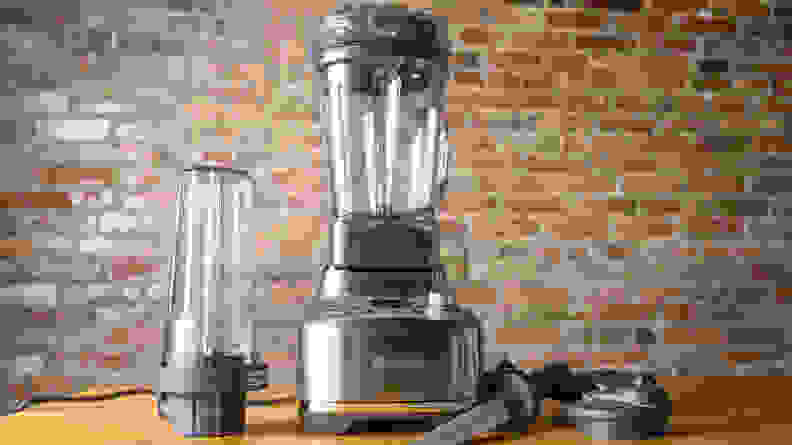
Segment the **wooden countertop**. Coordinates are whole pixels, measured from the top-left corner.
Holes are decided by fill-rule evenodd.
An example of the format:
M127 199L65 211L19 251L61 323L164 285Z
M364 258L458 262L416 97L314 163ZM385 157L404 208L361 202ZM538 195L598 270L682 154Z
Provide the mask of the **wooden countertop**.
M673 444L701 444L784 443L792 434L792 421L785 406L792 395L792 377L666 377L659 379L674 399L674 415L671 422L673 432L665 437ZM168 423L155 416L152 398L147 394L135 394L111 400L97 401L74 400L43 403L12 416L0 418L0 441L6 443L50 444L74 441L82 445L133 444L170 444L188 440L173 432ZM326 434L306 434L299 431L296 401L291 396L294 387L278 387L269 392L254 394L251 398L279 398L283 400L277 407L248 407L248 433L241 437L213 439L202 439L237 444L295 444L316 445L346 443L407 444L421 435L417 434L369 434L342 436ZM481 438L476 444L576 443L589 441L572 427L549 427L539 422L518 438L495 435ZM119 391L124 388L100 387L95 392Z

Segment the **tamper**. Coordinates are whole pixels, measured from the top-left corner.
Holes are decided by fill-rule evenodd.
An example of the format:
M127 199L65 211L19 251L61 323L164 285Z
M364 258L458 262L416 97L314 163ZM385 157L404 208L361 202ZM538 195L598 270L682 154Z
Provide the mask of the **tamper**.
M542 369L525 371L506 361L502 361L495 370L483 374L479 382L478 403L471 409L463 412L447 423L426 434L415 445L467 444L477 435L485 433L525 432L541 412L542 401L548 398L561 401L562 415L552 420L554 424L575 424L577 429L593 439L604 440L627 440L642 439L663 433L671 410L670 400L661 386L657 385L652 374L618 370L591 370L575 373L564 364L558 363L551 364Z

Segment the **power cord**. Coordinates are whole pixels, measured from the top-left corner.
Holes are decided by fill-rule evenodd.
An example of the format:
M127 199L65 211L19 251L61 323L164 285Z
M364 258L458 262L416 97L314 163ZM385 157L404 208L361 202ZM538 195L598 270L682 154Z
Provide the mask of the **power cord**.
M9 414L13 414L21 412L28 408L37 406L43 403L59 401L86 402L95 402L112 400L127 396L145 394L153 395L153 391L149 390L130 390L126 391L118 391L106 394L94 395L64 394L42 396L37 394L28 400L16 400L14 406ZM292 396L263 399L248 399L246 402L247 406L276 406L283 403L292 402L296 399Z
M143 387L136 387L129 389L96 394L74 393L54 393L34 394L31 399L25 400L15 400L14 406L10 407L10 414L18 413L30 407L49 402L60 401L89 402L94 402L112 400L127 396L144 394L155 395L151 388ZM247 387L247 392L257 392L265 389L269 386L266 380L266 374L256 373L262 369L260 368L250 371ZM263 399L247 399L247 406L275 406L287 402L293 402L296 398L291 395L283 395L285 396Z
M93 402L111 400L126 396L142 394L153 394L152 389L142 388L135 388L133 389L96 394L72 393L56 393L34 394L30 399L24 400L16 400L12 413L18 413L29 407L36 406L42 403L61 401L68 401Z

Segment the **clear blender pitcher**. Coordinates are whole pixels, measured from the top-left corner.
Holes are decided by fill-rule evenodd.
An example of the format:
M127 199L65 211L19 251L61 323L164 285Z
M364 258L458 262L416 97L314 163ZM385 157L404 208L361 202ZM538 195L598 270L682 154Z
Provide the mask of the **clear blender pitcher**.
M425 268L434 263L431 256L433 216L447 178L448 145L443 143L446 83L448 76L448 48L447 33L437 18L418 11L395 6L366 5L341 8L322 22L323 40L317 64L320 76L323 143L330 166L330 187L332 211L335 220L331 233L331 265L340 268ZM382 253L383 241L391 239L387 256Z
M325 28L339 37L328 42L320 57L319 68L321 73L323 129L331 165L333 206L336 217L358 214L385 216L402 216L430 210L435 202L438 180L442 181L447 154L441 150L440 137L444 128L445 94L447 75L447 50L438 38L434 22L422 22L419 15L405 16L400 8L379 6L375 17L361 25L359 17L368 12L366 7L346 10L348 14L339 14L325 20ZM364 45L349 44L354 41L368 39Z

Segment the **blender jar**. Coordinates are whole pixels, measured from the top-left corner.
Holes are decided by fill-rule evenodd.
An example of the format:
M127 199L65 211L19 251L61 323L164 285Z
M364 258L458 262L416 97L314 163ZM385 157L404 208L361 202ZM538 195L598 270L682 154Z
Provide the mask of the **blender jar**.
M233 309L240 304L231 299L228 291L235 282L242 278L238 272L242 245L241 217L243 210L253 207L253 180L245 172L225 168L207 167L195 167L185 171L185 180L179 187L179 211L176 255L172 257L170 290L171 300L171 313L177 320L189 320L194 323L195 340L193 353L207 355L214 353L233 354L234 350L232 327Z
M447 46L441 37L445 37L436 18L413 11L408 13L402 8L378 6L374 15L365 7L341 11L323 21L323 31L328 35L322 48L319 63L324 138L331 166L331 190L336 218L359 214L383 216L416 214L431 209L436 201L435 195L447 157L439 140L444 127L445 89L448 74Z

